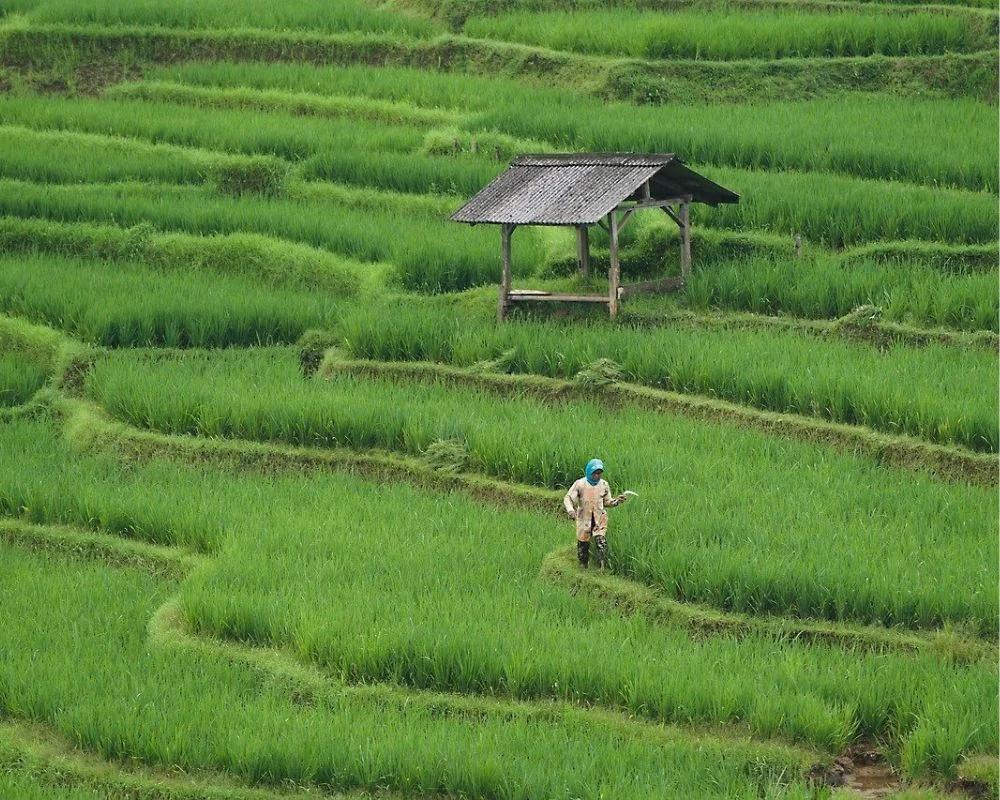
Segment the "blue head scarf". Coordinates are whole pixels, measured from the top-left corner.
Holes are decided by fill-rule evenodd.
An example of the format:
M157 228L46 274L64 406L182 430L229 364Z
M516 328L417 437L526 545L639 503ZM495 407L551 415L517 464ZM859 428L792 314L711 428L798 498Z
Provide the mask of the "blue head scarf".
M586 479L591 486L597 485L598 479L593 478L593 473L598 470L603 471L604 467L603 463L600 459L594 458L587 463L585 470Z

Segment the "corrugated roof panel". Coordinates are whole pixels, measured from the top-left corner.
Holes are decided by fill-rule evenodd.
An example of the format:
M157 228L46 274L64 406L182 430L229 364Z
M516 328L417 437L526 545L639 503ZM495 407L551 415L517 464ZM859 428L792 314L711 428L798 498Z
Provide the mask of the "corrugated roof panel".
M654 174L659 167L654 166L617 167L601 166L594 167L571 186L566 187L565 194L547 207L544 212L535 216L535 224L574 224L593 223L606 215Z
M569 165L614 166L646 166L663 165L675 159L675 154L609 153L573 153L569 154L528 154L517 157L511 164L517 166L544 166L549 167Z
M689 169L671 154L615 154L558 154L526 155L517 158L506 171L485 187L452 215L451 220L468 223L573 225L595 223L636 191L646 180L650 180L652 199L666 199L689 193L695 201L715 205L721 202L738 202L738 196Z

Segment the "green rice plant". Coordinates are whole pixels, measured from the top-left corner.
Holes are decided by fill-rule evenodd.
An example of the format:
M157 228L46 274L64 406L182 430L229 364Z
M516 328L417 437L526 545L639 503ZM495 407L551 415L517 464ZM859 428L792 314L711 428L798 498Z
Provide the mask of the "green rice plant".
M671 102L668 107L631 105L552 86L527 86L505 78L388 67L349 66L336 68L286 64L186 64L155 69L154 78L205 87L249 86L259 89L333 94L469 112L465 125L472 134L493 131L571 151L676 152L686 163L770 170L819 170L872 179L899 180L996 192L998 139L991 106L971 99L926 99L854 92L803 100L732 104Z
M277 158L264 156L251 158L239 163L219 163L211 165L206 171L207 178L221 193L237 197L247 194L274 197L283 195L289 169L287 162Z
M455 124L462 118L458 113L442 109L426 109L408 103L376 100L347 96L333 96L308 92L290 92L270 90L260 90L242 87L224 89L192 86L174 82L152 81L148 82L119 84L106 90L103 96L107 98L173 103L208 108L229 108L287 112L298 116L345 117L392 125L429 128Z
M93 800L95 794L90 787L55 786L25 771L2 769L0 773L0 793L8 797L16 797L22 800Z
M222 160L221 156L204 151L161 145L152 145L118 137L82 133L41 131L15 126L2 126L0 130L0 173L4 177L39 182L111 181L132 178L181 183L201 183L205 169L212 160Z
M0 351L7 353L21 353L29 360L39 364L48 364L55 359L64 340L57 332L49 328L32 324L22 319L0 316Z
M500 16L530 12L547 12L556 11L571 12L605 10L613 9L617 12L631 13L642 10L664 11L662 0L412 0L412 4L439 19L446 20L459 30L468 18L492 15ZM710 11L732 11L732 5L728 3L681 2L672 4L670 8L675 10L693 6ZM989 7L986 3L976 0L972 2L960 2L953 0L946 5L974 7L978 6ZM894 0L893 5L902 10L909 5L916 4L915 0ZM35 0L18 0L22 2L32 2Z
M996 271L965 275L947 275L936 269L905 263L892 264L853 260L846 268L839 258L822 256L806 260L758 258L746 261L732 261L703 266L694 272L684 289L684 303L697 309L720 308L766 314L783 314L814 319L840 318L860 306L873 305L883 309L885 319L929 327L938 326L962 330L997 330L1000 302L995 291L997 276Z
M305 117L289 113L265 113L253 110L227 109L204 109L173 104L137 101L24 96L4 97L0 104L0 122L46 131L62 131L141 139L148 143L209 149L231 154L272 155L295 161L321 152L360 148L372 152L414 152L421 147L424 131L415 128L349 119L325 119Z
M393 262L398 278L406 287L432 291L454 290L495 280L499 272L499 235L492 229L462 230L445 219L429 220L425 214L410 218L395 213L352 208L336 202L321 204L314 193L300 199L266 198L247 196L230 199L204 188L141 184L66 186L44 186L0 180L0 213L23 217L39 217L65 222L114 220L121 225L151 224L158 230L173 230L204 236L221 234L256 233L319 247L351 260ZM525 275L537 264L537 238L520 235L514 261L514 274Z
M48 376L45 366L37 363L25 357L23 353L10 353L0 351L0 407L20 405L30 399L45 382Z
M32 24L70 23L115 26L137 25L188 28L247 28L302 29L326 32L355 31L404 34L408 36L430 36L440 29L429 21L410 15L397 14L370 7L356 0L346 0L333 5L321 2L301 2L289 7L278 7L260 0L249 2L230 0L214 0L210 3L178 0L164 6L138 0L109 4L100 0L27 2L15 0L4 5L10 10L22 11Z
M67 364L68 360L79 353L79 348L67 344L66 340L55 331L45 327L31 324L25 320L0 316L0 407L16 406L26 402L55 374L61 371Z
M463 30L470 36L516 42L581 53L659 59L696 59L719 60L759 58L768 59L815 57L932 54L980 50L992 46L991 38L971 15L949 15L918 12L902 15L853 10L846 11L786 10L757 10L739 9L706 13L693 11L652 12L622 11L610 16L606 10L567 12L563 11L523 12L467 18Z
M692 792L711 798L756 798L762 794L782 800L805 800L812 794L804 777L807 755L794 749L691 737L669 730L660 733L634 730L606 720L560 706L537 712L523 705L468 701L379 689L353 691L313 670L277 663L291 675L270 675L249 657L183 641L168 649L149 647L145 625L171 587L142 574L27 552L2 544L3 578L20 586L12 607L22 614L16 626L4 631L3 644L10 654L0 673L7 714L48 722L63 736L104 758L184 772L188 783L202 770L223 772L246 787L224 796L286 796L289 784L310 791L365 789L373 793L397 792L412 795L437 793L515 800L536 796L567 798L608 791L628 800L656 795L679 798ZM574 766L581 750L593 756ZM114 608L111 621L100 619ZM190 782L184 796L194 796Z
M834 248L881 240L916 239L958 244L991 243L997 239L996 200L991 193L932 188L881 181L859 180L840 176L790 172L774 173L741 171L718 168L709 173L713 180L737 191L742 197L738 204L711 209L695 204L692 213L693 224L705 223L724 228L801 234L808 239Z
M512 393L508 400L480 391L404 380L366 379L333 373L328 382L301 382L295 352L278 350L148 360L125 354L100 361L87 379L87 392L112 413L133 424L179 434L230 437L304 445L397 450L442 464L458 463L500 479L552 487L568 487L596 449L615 458L615 486L636 487L647 501L625 515L621 568L681 598L753 613L777 613L923 627L951 620L989 632L997 619L992 524L996 509L983 502L988 488L944 486L845 457L832 457L819 446L775 442L768 437L632 409L610 420L598 403L570 402L553 407ZM937 556L932 566L922 554L933 542ZM955 514L944 512L947 496Z
M375 159L361 150L345 151L328 151L308 159L302 166L303 176L308 179L317 179L404 192L471 196L501 173L505 166L495 162L413 154L398 154L390 158Z
M111 263L33 255L15 256L0 256L0 311L45 323L96 344L112 346L218 347L296 341L305 330L330 324L338 299L303 291L265 287L246 279L190 270L158 272L123 262Z
M0 494L0 514L39 524L70 524L159 545L179 546L200 552L210 552L220 545L225 524L217 509L213 510L209 501L210 493L222 490L209 474L186 477L167 464L143 466L139 476L133 475L112 457L93 455L79 462L68 444L60 440L49 424L14 422L4 426L0 444L0 460L4 465L4 477ZM47 474L52 482L48 487L31 477L33 470L41 470L37 475Z
M307 664L285 667L277 654L251 655L252 670L240 667L240 651L207 645L163 651L146 640L150 617L167 590L143 575L4 547L3 582L18 589L8 601L12 622L0 630L6 659L0 666L0 701L7 715L48 721L62 734L104 756L193 769L220 769L264 784L294 780L340 787L382 787L487 792L496 797L580 796L567 771L588 739L609 759L595 784L620 797L685 796L692 786L720 785L721 797L754 797L772 781L784 782L814 759L774 745L739 745L739 737L718 741L739 773L752 778L749 793L718 770L714 736L697 737L698 758L687 762L688 736L643 725L643 718L691 723L746 721L752 731L799 739L836 754L851 737L884 734L895 752L916 728L970 715L981 720L965 752L989 752L996 740L996 671L990 660L955 665L928 653L872 652L770 637L693 637L641 616L612 614L601 604L537 579L540 558L572 534L561 522L512 507L490 508L464 498L324 473L250 474L150 460L123 469L105 456L76 454L43 423L16 423L0 436L0 491L5 499L29 496L31 518L90 514L116 509L116 518L152 520L160 532L181 531L190 523L213 545L215 561L183 584L178 608L186 630L262 646L281 645ZM510 703L509 698L545 698L628 710L631 722L596 708ZM509 783L500 784L487 754L503 752ZM445 696L371 686L379 682L453 693ZM539 763L539 747L560 757ZM492 696L457 699L454 692ZM336 678L367 686L344 688ZM758 758L751 769L742 754Z
M470 318L458 318L438 305L435 314L417 305L398 306L380 313L349 314L340 322L346 350L355 357L382 360L425 360L468 366L513 350L506 363L509 371L569 378L602 357L618 364L629 381L678 392L695 393L770 410L802 414L984 451L996 453L1000 440L996 417L998 376L995 354L936 345L918 350L897 345L883 352L837 340L823 341L791 331L749 330L690 330L680 326L646 330L591 322L585 334L570 325L531 323L499 327Z
M8 253L43 254L103 261L141 263L159 270L203 270L265 281L269 285L287 288L310 289L350 296L357 293L364 275L375 271L372 265L360 264L314 248L252 234L238 234L199 236L177 233L159 234L147 221L127 228L85 223L65 223L0 216L0 251Z
M858 262L913 264L931 267L953 275L995 269L1000 262L1000 248L995 244L953 246L940 243L903 240L895 242L877 242L853 249L843 254L844 263L848 265Z
M438 194L417 194L381 189L368 185L362 186L332 183L320 181L292 182L288 185L286 197L308 204L318 204L325 207L339 206L353 208L382 214L387 213L406 218L419 217L438 219L446 218L463 204L463 197Z

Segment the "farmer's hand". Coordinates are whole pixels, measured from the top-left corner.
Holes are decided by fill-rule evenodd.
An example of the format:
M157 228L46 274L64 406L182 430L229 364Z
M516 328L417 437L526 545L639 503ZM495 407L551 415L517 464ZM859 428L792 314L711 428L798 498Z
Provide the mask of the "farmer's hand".
M626 502L627 498L627 495L623 494L621 494L616 498L616 502L620 504Z

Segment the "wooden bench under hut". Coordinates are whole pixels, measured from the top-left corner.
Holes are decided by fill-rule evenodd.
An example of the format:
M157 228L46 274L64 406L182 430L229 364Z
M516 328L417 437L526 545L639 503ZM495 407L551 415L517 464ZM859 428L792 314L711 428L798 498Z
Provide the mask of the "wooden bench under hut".
M674 154L582 153L523 155L516 158L507 169L451 216L450 220L471 224L501 224L502 275L498 301L498 321L502 321L513 303L544 301L598 303L607 304L611 318L616 316L621 301L635 294L668 291L683 285L691 270L689 205L694 201L713 205L739 202L739 196L689 169ZM511 288L511 236L518 225L544 225L573 226L577 228L578 264L581 275L589 274L589 227L598 224L610 235L609 292L605 295L572 295ZM679 277L621 285L618 246L619 234L637 210L659 208L678 224L681 237Z

